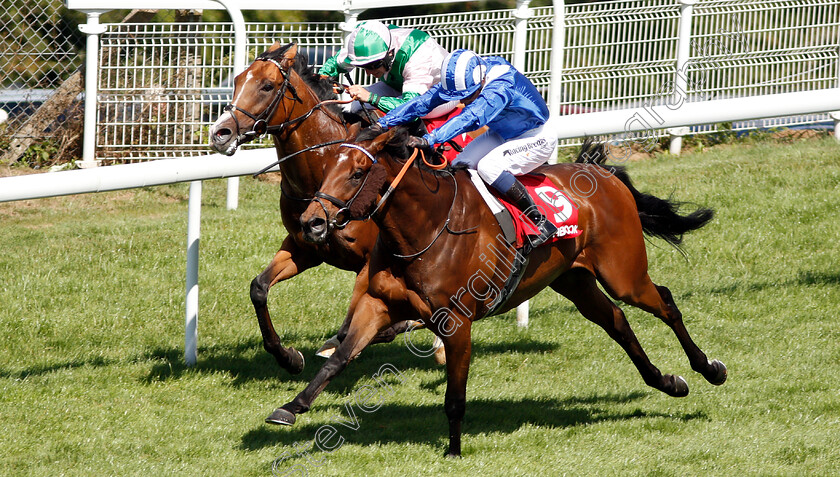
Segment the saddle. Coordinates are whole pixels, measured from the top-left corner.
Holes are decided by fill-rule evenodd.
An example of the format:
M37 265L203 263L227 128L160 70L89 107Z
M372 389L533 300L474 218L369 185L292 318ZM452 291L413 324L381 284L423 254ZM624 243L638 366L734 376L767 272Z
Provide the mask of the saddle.
M519 284L528 265L531 250L527 235L539 233L534 224L514 206L506 201L495 191L491 193L476 171L467 169L474 184L487 205L495 216L502 231L499 237L504 239L510 247L516 249L513 258L509 260L503 260L509 271L498 300L485 316L491 316L501 310ZM546 176L539 174L530 174L517 177L531 195L536 205L545 216L558 227L558 232L545 243L551 243L562 239L576 237L582 233L578 226L578 218L577 209L567 195L558 189Z
M547 177L541 174L528 174L517 177L529 193L540 211L549 220L557 226L558 232L545 243L551 243L558 240L576 237L582 233L578 226L578 216L577 209L574 204L566 194L558 189ZM485 202L496 217L508 243L516 248L521 250L527 242L527 235L535 235L539 233L535 225L520 211L495 191L491 192L475 171L469 170L472 180Z

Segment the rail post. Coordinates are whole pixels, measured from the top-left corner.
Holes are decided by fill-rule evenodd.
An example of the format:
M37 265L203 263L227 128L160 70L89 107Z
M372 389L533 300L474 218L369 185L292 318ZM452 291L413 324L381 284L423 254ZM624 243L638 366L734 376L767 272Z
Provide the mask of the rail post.
M215 0L227 10L233 24L234 30L234 77L244 71L246 67L247 49L246 24L240 8L236 0ZM234 210L238 208L239 185L239 177L231 177L227 179L227 185L226 206L227 210Z
M529 8L530 0L517 0L516 4L517 6L513 13L514 21L514 40L513 63L515 68L524 74L526 65L525 58L526 60L527 37L528 33L527 27L528 25L528 19L533 16L533 9Z
M78 164L82 168L89 168L98 166L95 160L97 112L98 104L98 72L99 50L99 35L106 31L106 27L99 23L100 15L109 10L83 10L87 18L87 23L79 25L79 30L86 35L85 84L83 131L83 144L82 161Z
M674 80L674 95L675 104L679 101L678 96L687 92L687 65L690 55L690 41L693 17L693 9L697 0L680 0L680 15L678 31L678 46L676 68ZM673 130L669 130L670 138L670 146L669 150L671 154L680 155L682 143L682 138L686 133L685 129L680 128Z
M202 181L194 181L190 183L188 206L187 244L186 286L185 303L185 361L187 366L194 366L197 360L198 310L199 301L198 293L199 289L198 281L201 202L202 192Z
M828 113L834 122L834 137L837 142L840 143L840 110ZM836 87L840 89L840 47L837 48L836 71Z
M553 7L554 11L553 18L553 26L551 42L550 67L550 77L548 103L550 114L553 118L558 118L561 114L562 94L563 96L562 85L565 37L565 4L564 0L553 0ZM556 151L551 160L552 163L557 163L557 156Z

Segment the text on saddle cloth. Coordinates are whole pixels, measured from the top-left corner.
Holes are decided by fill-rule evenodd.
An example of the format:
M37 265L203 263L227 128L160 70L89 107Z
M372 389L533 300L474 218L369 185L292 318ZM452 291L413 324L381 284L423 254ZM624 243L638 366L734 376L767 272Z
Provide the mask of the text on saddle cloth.
M583 233L578 224L578 210L566 194L559 190L546 176L538 174L529 174L517 177L523 184L541 212L558 227L558 233L547 242L551 242L564 238L573 238ZM527 234L538 234L537 229L524 214L515 207L502 200L500 195L490 189L483 181L475 170L468 170L473 183L485 202L497 219L507 242L520 248L525 244Z

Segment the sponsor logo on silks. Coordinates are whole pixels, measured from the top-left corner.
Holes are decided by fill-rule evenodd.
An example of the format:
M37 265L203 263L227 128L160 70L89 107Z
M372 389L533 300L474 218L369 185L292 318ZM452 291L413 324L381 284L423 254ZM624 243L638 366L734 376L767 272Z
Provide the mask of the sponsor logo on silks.
M558 231L555 235L559 237L564 237L562 236L577 234L578 232L578 225L564 225L558 227Z
M503 152L503 156L506 156L516 154L527 151L536 147L544 145L547 141L543 138L541 138L536 141L521 146L506 150Z
M536 194L547 204L553 206L554 218L555 223L560 224L569 219L572 215L573 207L570 201L564 194L553 187L549 186L542 186L534 189ZM575 233L577 230L577 226L574 226L575 230L567 233ZM558 233L558 236L567 235Z

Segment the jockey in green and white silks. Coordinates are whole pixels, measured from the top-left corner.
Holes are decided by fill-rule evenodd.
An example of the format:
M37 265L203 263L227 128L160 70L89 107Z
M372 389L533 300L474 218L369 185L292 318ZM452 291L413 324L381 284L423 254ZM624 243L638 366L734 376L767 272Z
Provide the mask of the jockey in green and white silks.
M424 93L433 85L440 81L440 65L448 53L427 33L417 29L401 28L374 20L369 20L358 24L345 41L345 46L335 55L327 60L319 72L323 76L336 77L351 70L355 67L360 67L380 81L368 87L353 85L349 87L349 93L360 101L387 112ZM434 118L450 112L457 106L457 102L450 102L434 110L424 117ZM357 112L361 110L360 102L352 102L348 112Z

